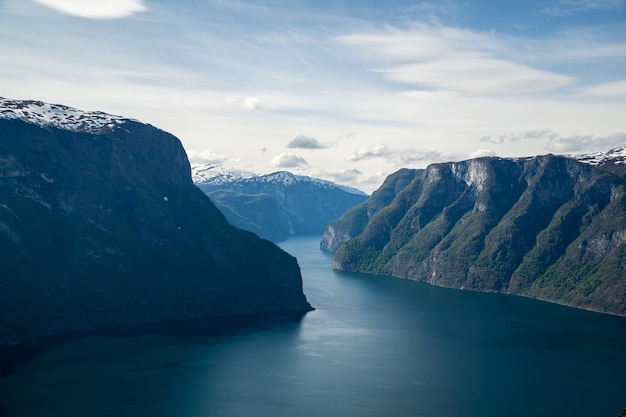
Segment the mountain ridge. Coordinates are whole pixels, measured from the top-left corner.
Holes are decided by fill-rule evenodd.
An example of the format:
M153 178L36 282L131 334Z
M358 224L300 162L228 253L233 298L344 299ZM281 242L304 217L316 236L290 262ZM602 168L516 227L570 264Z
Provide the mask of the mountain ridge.
M24 102L21 108L14 99L10 106L30 110L15 117L15 109L0 109L0 290L4 300L0 305L0 344L14 344L38 337L133 324L212 317L228 314L249 314L269 312L305 312L311 309L302 291L302 280L296 259L271 243L230 225L206 195L193 184L189 162L180 141L173 135L147 124L98 112L86 112L81 118L78 110L50 104L55 121L38 110L31 120L33 102ZM67 108L72 118L61 115Z
M277 171L266 174L255 174L253 172L225 166L221 164L194 164L192 167L192 175L194 183L198 185L218 185L231 183L244 182L253 179L261 182L274 183L278 183L286 186L293 185L298 182L309 182L325 188L339 188L349 193L366 196L367 194L356 188L321 179L308 176L294 174L288 171Z
M546 155L526 158L505 158L487 157L458 162L433 164L422 170L404 170L392 175L371 197L369 203L383 201L376 210L367 211L367 201L329 225L320 244L323 249L336 250L333 267L344 270L375 273L425 281L438 286L516 294L613 314L626 315L626 240L626 180L601 167L612 162L606 157L600 165L581 162L571 157ZM403 186L391 189L402 171L405 177ZM389 194L386 200L380 198L383 193ZM623 155L618 151L606 154Z
M14 100L0 97L0 119L5 119L7 120L16 119L42 127L55 127L64 130L97 134L103 134L113 130L128 122L132 122L141 123L137 120L118 116L99 111L85 111L64 105L47 103L46 102L31 100Z
M263 175L258 175L245 171L226 168L221 165L197 165L192 168L194 181L199 188L203 190L234 225L253 232L264 238L275 242L287 239L289 236L321 234L330 221L366 199L367 195L361 191L350 187L339 185L329 181L298 175L285 171L280 171ZM266 200L267 195L271 197L271 203ZM276 219L275 212L278 212L279 220Z

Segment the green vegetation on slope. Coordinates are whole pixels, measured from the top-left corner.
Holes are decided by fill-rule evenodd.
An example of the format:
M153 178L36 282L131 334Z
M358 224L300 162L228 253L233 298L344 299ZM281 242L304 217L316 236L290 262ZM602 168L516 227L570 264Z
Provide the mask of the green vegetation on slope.
M347 241L336 253L334 267L341 269L385 274L430 282L437 285L486 291L497 291L541 298L570 305L618 314L626 314L626 275L624 263L626 248L626 205L624 180L605 171L568 158L548 155L534 158L518 159L484 158L456 163L436 164L421 172L385 206L378 209L360 234ZM342 217L335 224L348 221Z

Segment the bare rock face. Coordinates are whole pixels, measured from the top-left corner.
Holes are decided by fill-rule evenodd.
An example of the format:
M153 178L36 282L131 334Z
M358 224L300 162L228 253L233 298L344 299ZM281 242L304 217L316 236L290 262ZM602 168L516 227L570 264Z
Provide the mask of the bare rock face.
M337 251L333 267L338 269L376 273L423 281L441 286L516 294L613 314L626 315L626 182L617 172L620 165L604 160L602 165L590 164L573 157L547 155L520 159L482 158L460 162L435 164L416 172L413 179L384 207L378 209L364 224L344 216L329 225L328 236L337 235L337 224L351 237ZM367 202L353 210L366 211Z
M15 343L35 337L128 324L206 317L224 314L311 310L302 291L300 270L295 259L271 243L231 226L203 192L192 183L188 159L179 140L172 135L146 124L97 112L85 112L58 105L0 99L0 295L0 344Z

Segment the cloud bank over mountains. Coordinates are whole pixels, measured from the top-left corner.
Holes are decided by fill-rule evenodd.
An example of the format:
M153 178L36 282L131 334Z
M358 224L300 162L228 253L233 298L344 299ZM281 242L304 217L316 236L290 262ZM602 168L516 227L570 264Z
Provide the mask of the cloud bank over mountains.
M167 0L4 0L0 9L0 51L5 59L0 69L4 97L34 99L123 115L149 123L177 135L193 159L227 163L263 174L278 168L293 170L302 175L325 175L324 179L344 178L371 193L386 175L403 166L418 168L430 163L469 158L473 155L526 156L552 152L595 152L614 145L626 131L626 75L625 1L621 0L556 0L548 7L541 1L493 3L485 0L426 2L403 0L385 3L348 1L280 3L262 0L172 2Z

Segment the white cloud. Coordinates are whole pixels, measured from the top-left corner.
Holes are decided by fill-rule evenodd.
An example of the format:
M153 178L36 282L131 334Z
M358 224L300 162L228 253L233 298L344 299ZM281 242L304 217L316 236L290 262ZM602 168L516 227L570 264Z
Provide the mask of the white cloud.
M358 179L363 176L363 172L355 168L347 169L332 171L327 174L332 177L336 182L341 183L350 183Z
M356 162L369 159L381 158L397 167L420 166L425 166L431 163L454 160L464 157L460 153L432 150L424 150L407 148L401 149L392 149L386 144L381 144L373 147L362 146L356 149L354 153L350 155L345 159L349 162Z
M207 150L199 152L192 150L186 150L189 159L191 163L198 164L215 164L217 165L222 164L228 160L229 158L223 155L217 154L210 150Z
M243 100L243 105L247 108L253 110L264 110L265 107L263 103L260 99L253 97L248 97Z
M276 156L269 162L273 167L282 168L294 168L308 165L306 160L302 157L294 154L288 153L284 153Z
M493 151L486 149L480 149L470 154L470 158L490 157L497 156L497 154Z
M447 59L406 65L385 70L385 75L389 80L413 84L426 88L434 88L458 91L467 94L486 94L491 95L532 93L552 90L573 83L573 78L541 70L506 60L473 56L474 57Z
M417 85L425 89L440 89L460 92L466 94L479 94L496 95L533 93L553 90L573 83L575 79L571 77L536 68L515 60L516 51L511 50L505 39L498 38L492 34L484 34L437 25L418 24L406 31L388 30L370 34L355 34L336 38L339 42L355 48L371 60L383 62L384 67L375 71L384 74L386 78L392 81ZM389 60L396 61L398 65L389 64ZM523 44L523 41L513 42L509 39L510 43Z
M407 164L425 164L457 158L444 151L462 153L461 159L480 148L493 149L503 156L519 156L545 153L552 133L522 141L527 129L549 129L558 138L579 133L604 137L624 130L625 101L617 94L622 84L600 84L619 80L626 53L626 42L616 24L573 26L546 17L542 30L531 32L514 25L497 24L491 33L459 28L472 20L452 20L455 27L434 23L410 24L416 14L403 14L400 20L386 18L400 15L399 4L389 3L382 20L366 22L353 14L329 18L326 10L318 30L298 23L315 21L312 16L299 10L300 20L292 20L294 8L267 7L259 13L259 7L268 2L240 1L241 13L215 9L215 1L194 2L194 7L152 7L153 1L135 2L150 7L150 13L141 14L141 24L100 24L51 12L33 1L13 0L5 3L12 12L0 25L0 53L7 58L0 67L0 79L5 95L15 98L46 100L91 110L103 110L148 122L180 137L186 149L212 149L216 154L203 157L205 161L220 162L224 155L240 155L248 169L263 172L270 169L269 160L280 152L300 153L308 163L293 170L358 168L364 174L354 178L354 187L364 182L363 178ZM334 149L314 152L283 148L285 144L301 131ZM558 74L580 77L580 83L545 95L498 95L500 88L521 91L553 87L568 80ZM391 79L393 69L407 69L401 76L425 79L429 85ZM239 0L221 0L223 5L239 4ZM581 89L591 97L572 96ZM374 146L385 140L388 150ZM481 92L497 92L480 98ZM423 149L439 149L429 155ZM550 146L563 145L555 139ZM337 38L338 33L354 34ZM354 162L345 162L350 153ZM354 150L363 143L368 148Z
M291 141L285 146L288 148L313 149L322 149L329 147L321 143L315 138L309 137L302 135L298 135Z
M491 36L461 29L452 28L440 25L424 24L415 24L408 30L388 29L370 33L359 33L343 36L336 38L340 43L357 48L360 53L371 59L389 58L399 61L419 61L437 59L444 57L448 57L467 52L480 53L492 53L502 49L496 39Z
M351 162L355 162L360 161L366 159L385 157L389 156L392 152L386 144L381 144L371 148L367 146L361 146L355 150L353 154L352 154L347 157L347 161Z
M33 0L36 2L65 13L85 18L96 19L103 19L122 18L127 17L136 13L146 11L147 8L142 0Z
M239 95L229 96L226 100L227 104L232 105L238 105L251 110L264 110L265 108L264 102L260 99L255 97L246 97Z

